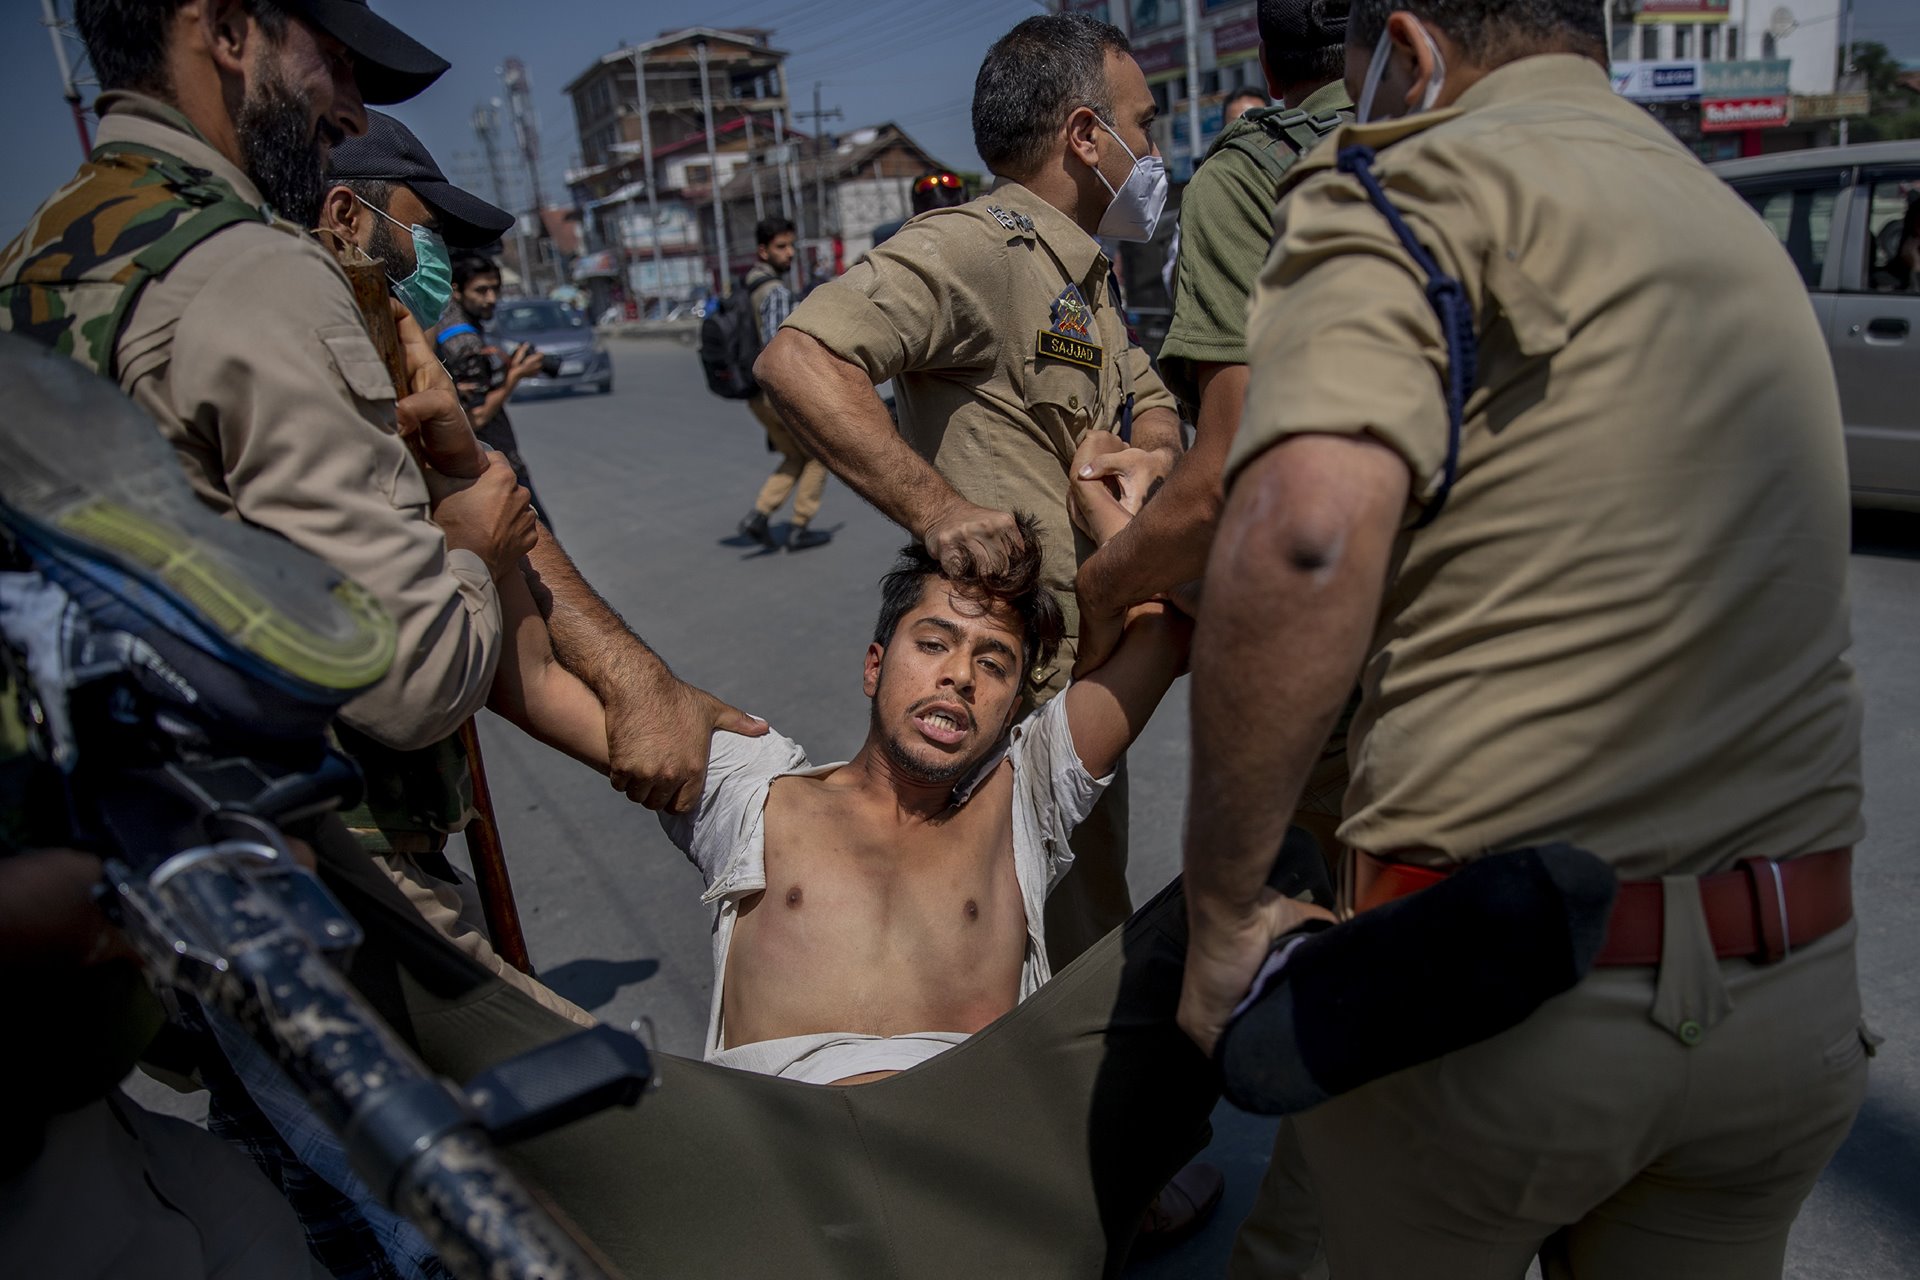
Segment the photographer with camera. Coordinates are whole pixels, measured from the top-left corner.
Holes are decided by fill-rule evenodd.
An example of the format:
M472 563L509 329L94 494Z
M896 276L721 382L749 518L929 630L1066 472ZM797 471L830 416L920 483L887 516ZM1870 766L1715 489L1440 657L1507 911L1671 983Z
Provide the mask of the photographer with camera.
M559 356L545 356L530 344L522 343L503 358L489 341L484 328L495 318L502 278L496 261L478 251L459 254L452 264L453 297L435 337L437 352L458 386L461 401L479 438L507 458L543 521L552 526L546 509L539 503L504 406L521 380L543 372L552 377L559 372Z

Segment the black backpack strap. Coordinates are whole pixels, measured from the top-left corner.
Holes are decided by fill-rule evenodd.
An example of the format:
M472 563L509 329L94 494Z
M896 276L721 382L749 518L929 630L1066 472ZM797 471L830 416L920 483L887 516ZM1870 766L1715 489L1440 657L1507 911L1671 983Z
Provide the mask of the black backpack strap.
M1441 513L1457 477L1465 402L1477 378L1477 342L1470 305L1461 282L1443 272L1435 258L1421 245L1398 210L1392 205L1372 168L1377 155L1371 147L1354 145L1341 148L1337 158L1338 170L1352 175L1359 182L1371 203L1384 216L1402 246L1427 278L1425 293L1438 319L1448 354L1446 397L1448 417L1448 440L1440 487L1413 527L1425 528Z

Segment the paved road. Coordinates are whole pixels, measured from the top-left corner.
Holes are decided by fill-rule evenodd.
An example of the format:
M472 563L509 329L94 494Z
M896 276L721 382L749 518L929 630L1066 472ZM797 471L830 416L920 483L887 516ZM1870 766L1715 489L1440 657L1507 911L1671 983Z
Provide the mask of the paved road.
M588 576L684 676L769 719L821 761L846 758L864 737L866 714L859 673L876 606L873 585L903 536L834 481L817 525L837 532L832 545L798 554L765 554L732 536L772 461L746 408L711 398L699 379L691 350L666 343L626 342L614 348L618 380L614 394L513 406L523 450L562 539ZM1857 865L1862 975L1871 1023L1889 1038L1874 1065L1870 1097L1858 1127L1804 1212L1793 1241L1789 1274L1797 1279L1912 1276L1920 1247L1920 969L1920 793L1920 669L1912 659L1912 637L1920 634L1920 522L1864 519L1853 565L1858 666L1868 694L1869 837ZM547 981L609 1021L651 1020L659 1048L693 1056L701 1051L710 995L709 913L699 905L700 882L650 816L611 791L601 779L489 720L482 734L533 954ZM1171 696L1133 753L1133 888L1143 898L1175 872L1185 784L1185 687ZM1211 1157L1229 1172L1229 1201L1211 1229L1179 1250L1132 1267L1132 1277L1217 1277L1263 1167L1272 1126L1221 1108Z

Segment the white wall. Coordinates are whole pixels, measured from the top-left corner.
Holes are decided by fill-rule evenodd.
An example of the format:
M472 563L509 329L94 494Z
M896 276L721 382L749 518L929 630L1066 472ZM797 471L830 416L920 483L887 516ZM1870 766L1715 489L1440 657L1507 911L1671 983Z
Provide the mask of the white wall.
M1796 31L1777 42L1776 56L1791 59L1790 86L1794 94L1829 94L1835 92L1838 72L1838 49L1842 39L1841 0L1734 0L1732 21L1740 27L1741 57L1749 60L1762 58L1765 31L1776 8L1788 8L1798 24Z

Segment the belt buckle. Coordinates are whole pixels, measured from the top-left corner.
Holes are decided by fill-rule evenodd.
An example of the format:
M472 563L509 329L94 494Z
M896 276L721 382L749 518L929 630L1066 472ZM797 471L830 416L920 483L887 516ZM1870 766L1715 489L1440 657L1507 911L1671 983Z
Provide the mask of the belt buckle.
M1742 859L1738 865L1746 875L1758 925L1759 949L1753 960L1761 964L1774 964L1791 955L1789 919L1783 876L1778 861L1762 857Z

